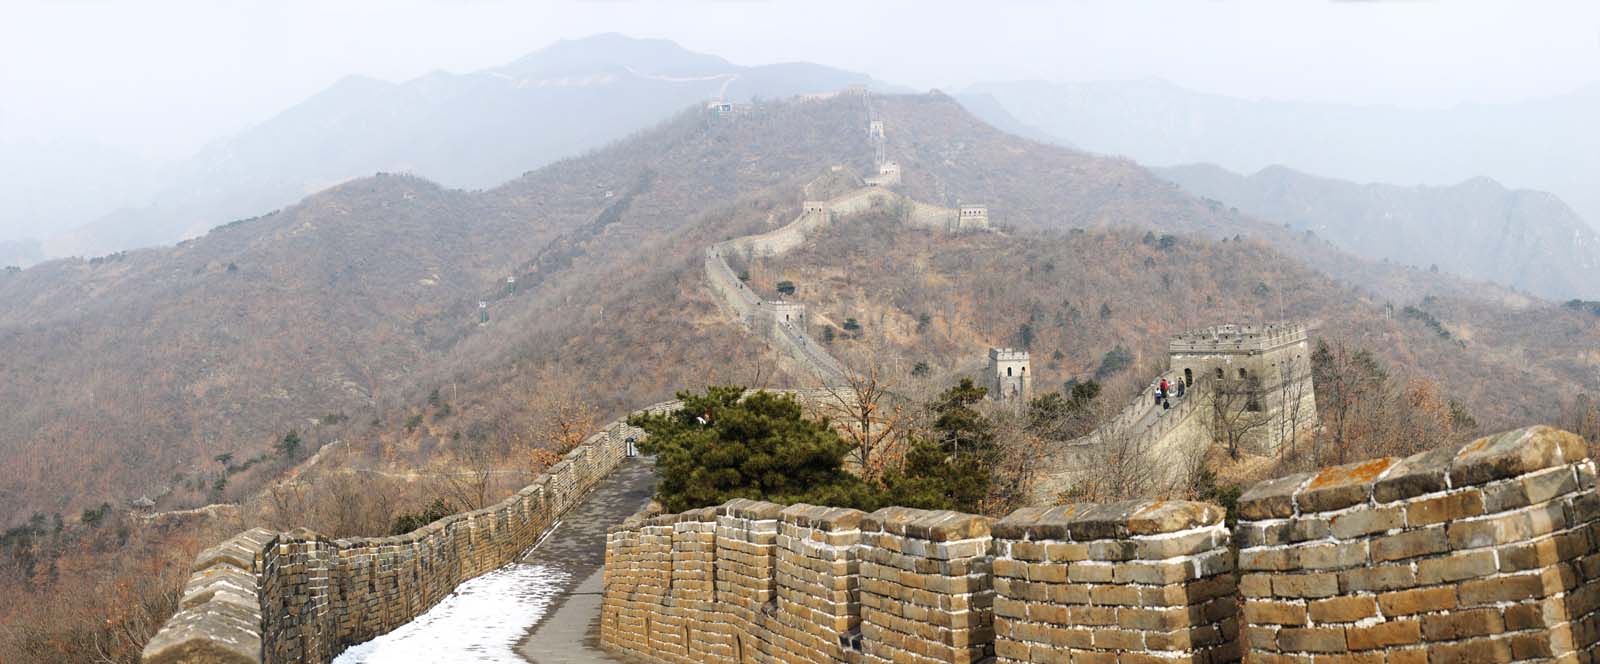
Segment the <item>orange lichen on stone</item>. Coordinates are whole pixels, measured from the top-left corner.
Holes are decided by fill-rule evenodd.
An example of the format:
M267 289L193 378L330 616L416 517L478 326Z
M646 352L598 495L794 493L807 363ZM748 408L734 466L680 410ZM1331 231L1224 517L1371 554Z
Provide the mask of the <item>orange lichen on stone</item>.
M1330 486L1357 483L1364 483L1374 481L1385 471L1395 464L1399 460L1393 457L1384 457L1350 465L1328 468L1317 475L1306 489L1316 489Z

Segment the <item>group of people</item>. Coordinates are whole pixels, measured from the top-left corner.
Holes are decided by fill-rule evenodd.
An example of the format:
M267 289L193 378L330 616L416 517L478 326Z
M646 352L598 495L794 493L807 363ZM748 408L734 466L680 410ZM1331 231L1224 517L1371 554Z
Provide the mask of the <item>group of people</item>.
M1171 384L1164 376L1159 382L1154 392L1154 403L1164 411L1171 407L1170 399L1174 398L1182 399L1186 391L1186 383L1183 379Z

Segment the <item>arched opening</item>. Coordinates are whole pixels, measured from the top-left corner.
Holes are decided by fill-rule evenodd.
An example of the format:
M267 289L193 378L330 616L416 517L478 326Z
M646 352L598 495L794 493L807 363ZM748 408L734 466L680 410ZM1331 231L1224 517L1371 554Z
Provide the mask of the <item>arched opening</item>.
M1193 385L1193 374L1191 369L1186 367L1183 371L1184 371L1184 381L1186 385Z
M1215 370L1217 380L1222 380L1224 377L1224 371L1221 367L1217 367Z
M1238 369L1238 375L1239 379L1243 380L1247 378L1247 370L1242 367Z
M1007 367L1006 371L1006 375L1009 377L1013 376L1013 368L1011 367Z

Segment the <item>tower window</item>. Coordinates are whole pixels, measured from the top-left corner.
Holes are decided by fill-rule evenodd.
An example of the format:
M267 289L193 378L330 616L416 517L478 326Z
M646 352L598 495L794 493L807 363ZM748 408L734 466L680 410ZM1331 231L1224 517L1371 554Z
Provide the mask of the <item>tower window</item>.
M1012 367L1007 367L1007 376L1009 377L1013 375L1013 371Z

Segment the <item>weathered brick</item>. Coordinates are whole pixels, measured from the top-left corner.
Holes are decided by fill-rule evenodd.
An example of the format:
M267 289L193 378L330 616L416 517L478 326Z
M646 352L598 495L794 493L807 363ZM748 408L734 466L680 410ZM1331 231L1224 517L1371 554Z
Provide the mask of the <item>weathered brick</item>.
M1307 608L1304 604L1285 602L1261 600L1251 600L1244 603L1244 617L1247 622L1253 624L1306 625Z
M1347 640L1350 650L1368 650L1421 643L1420 621L1413 619L1402 619L1400 620L1389 620L1370 625L1352 626L1347 629Z
M1311 619L1319 623L1336 622L1352 622L1377 615L1377 603L1372 595L1366 596L1355 596L1335 597L1309 602L1308 613Z
M1443 641L1495 634L1504 632L1504 623L1500 611L1493 609L1479 609L1475 610L1460 610L1444 613L1421 616L1424 637L1432 641Z
M1347 649L1345 627L1314 627L1302 628L1286 627L1279 630L1277 640L1281 649L1288 652L1307 652L1336 653Z
M1399 507L1378 507L1367 509L1360 509L1336 515L1331 522L1331 530L1334 537L1345 539L1399 528L1404 525L1404 513Z
M1406 517L1408 525L1412 527L1435 524L1483 514L1485 510L1482 491L1476 489L1468 489L1412 503L1406 506Z
M1412 530L1374 538L1370 541L1370 556L1372 561L1381 562L1412 558L1442 552L1448 550L1448 542L1445 530L1442 526L1417 530Z
M1330 573L1304 573L1300 574L1286 574L1274 576L1271 581L1273 594L1280 597L1303 598L1318 598L1331 596L1339 592L1338 577Z
M1436 611L1444 611L1453 609L1457 606L1456 589L1452 585L1442 587L1426 588L1384 593L1377 596L1379 604L1385 616L1401 616Z

